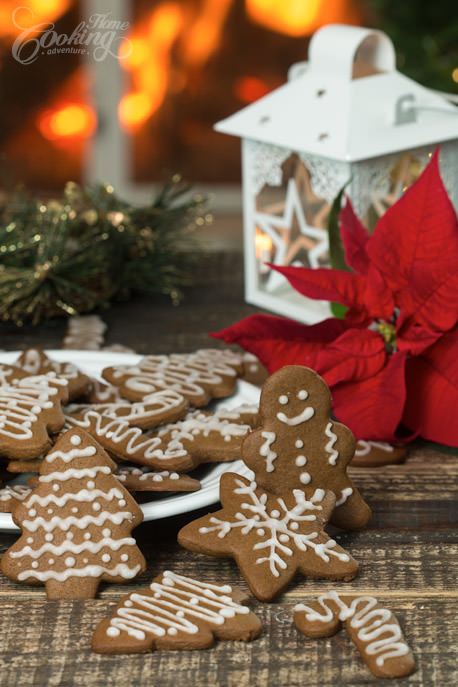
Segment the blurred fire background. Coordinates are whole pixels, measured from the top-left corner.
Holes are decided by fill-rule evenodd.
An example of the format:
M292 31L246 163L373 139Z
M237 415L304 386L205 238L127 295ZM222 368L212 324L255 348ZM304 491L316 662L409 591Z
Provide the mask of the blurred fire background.
M458 78L458 21L448 0L415 3L382 0L125 0L126 15L111 18L130 22L127 35L131 43L121 42L121 50L130 49L119 61L120 75L126 88L114 115L127 136L132 182L141 184L159 180L167 173L181 172L187 180L204 184L240 184L240 162L239 141L214 132L211 125L284 83L290 64L306 59L309 36L323 24L338 22L376 27L386 31L397 47L399 69L426 86L456 93ZM60 190L67 180L83 181L83 154L103 124L98 115L98 105L93 100L90 64L77 54L40 55L33 63L22 65L12 56L12 45L21 31L11 19L16 8L22 28L52 21L58 34L70 34L81 20L87 20L91 0L2 0L0 6L0 92L1 186L5 188L21 182L36 191Z

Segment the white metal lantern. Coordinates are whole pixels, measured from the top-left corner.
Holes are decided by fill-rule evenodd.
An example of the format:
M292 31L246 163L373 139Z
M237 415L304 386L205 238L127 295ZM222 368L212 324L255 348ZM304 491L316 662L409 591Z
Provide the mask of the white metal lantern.
M370 232L378 218L413 183L427 163L435 147L441 144L440 163L441 173L453 203L458 210L458 109L439 94L425 88L395 70L395 51L389 38L380 31L343 25L328 25L316 32L310 42L308 62L293 65L286 84L215 126L218 131L241 137L244 223L246 298L248 302L304 322L313 323L330 316L329 304L305 299L291 288L284 277L265 266L266 261L281 265L329 266L326 222L332 201L344 184L357 213Z

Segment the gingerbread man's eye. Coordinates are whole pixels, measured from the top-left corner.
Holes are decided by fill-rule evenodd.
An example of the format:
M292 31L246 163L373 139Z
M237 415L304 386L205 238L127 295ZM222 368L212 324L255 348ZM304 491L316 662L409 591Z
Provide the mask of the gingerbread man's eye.
M308 392L305 390L300 390L297 395L298 399L301 400L305 400L308 396Z
M281 395L278 400L281 405L286 405L288 402L288 397L285 395Z

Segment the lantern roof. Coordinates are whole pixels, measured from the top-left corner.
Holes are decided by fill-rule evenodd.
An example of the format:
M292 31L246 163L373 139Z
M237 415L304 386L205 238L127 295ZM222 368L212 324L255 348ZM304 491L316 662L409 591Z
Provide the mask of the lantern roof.
M217 131L259 141L297 151L344 161L357 161L458 138L458 108L446 101L442 95L427 89L395 69L395 52L391 40L383 32L365 28L334 24L325 26L315 33L310 42L308 62L296 64L290 69L288 82L259 100L215 125Z

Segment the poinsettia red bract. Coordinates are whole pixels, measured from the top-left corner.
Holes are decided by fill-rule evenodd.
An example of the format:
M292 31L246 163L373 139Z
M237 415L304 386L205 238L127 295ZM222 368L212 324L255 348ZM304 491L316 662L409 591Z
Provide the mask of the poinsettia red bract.
M285 365L300 364L313 368L322 375L332 390L334 415L351 428L357 439L395 440L401 423L413 433L434 441L458 446L458 423L455 418L458 401L458 228L457 217L439 173L438 154L436 150L429 164L415 183L379 220L373 234L369 235L347 200L340 214L341 235L347 263L353 271L270 266L286 277L294 288L307 297L338 302L348 307L344 319L331 318L311 327L277 316L255 315L212 335L229 343L236 343L257 356L271 373Z

